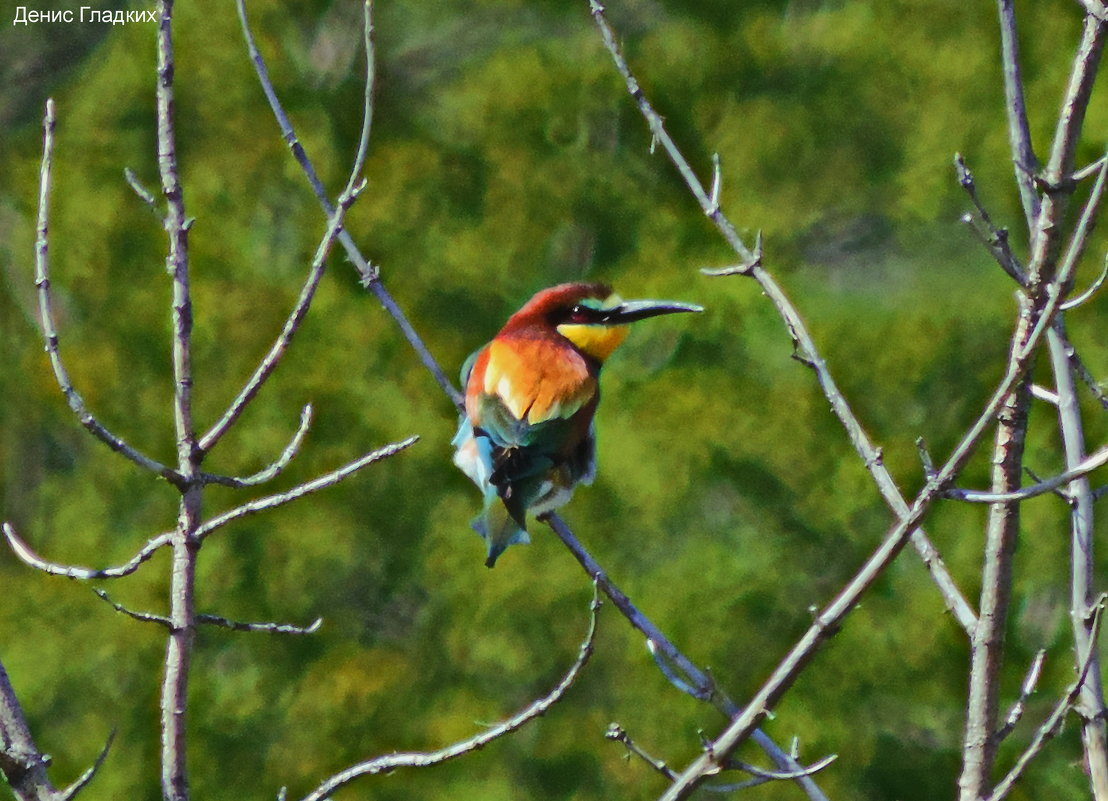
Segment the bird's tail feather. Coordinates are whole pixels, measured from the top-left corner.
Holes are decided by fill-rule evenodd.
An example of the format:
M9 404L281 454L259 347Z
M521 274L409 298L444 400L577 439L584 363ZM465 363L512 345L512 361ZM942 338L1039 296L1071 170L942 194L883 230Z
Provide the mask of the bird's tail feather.
M530 537L508 511L494 491L487 497L483 512L472 521L472 528L486 540L488 551L486 566L492 568L499 557L508 546L515 544L525 544L530 542Z

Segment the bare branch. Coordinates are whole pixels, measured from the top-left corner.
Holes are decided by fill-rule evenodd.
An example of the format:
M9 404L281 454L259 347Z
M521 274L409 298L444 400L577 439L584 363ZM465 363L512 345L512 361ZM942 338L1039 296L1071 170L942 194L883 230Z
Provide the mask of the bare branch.
M1106 259L1104 268L1090 287L1080 294L1065 302L1061 307L1063 311L1073 310L1087 302L1094 296L1104 283L1105 279L1108 278L1108 259Z
M973 176L960 153L955 153L954 162L959 182L976 208L978 215L976 219L971 215L966 215L965 220L989 250L1002 269L1021 286L1027 286L1027 278L1023 268L1011 250L1007 230L995 226L979 198ZM979 229L977 225L978 219L984 229Z
M117 734L114 728L109 734L104 746L94 762L81 776L60 794L60 801L69 801L74 798L90 783L97 773L105 760Z
M182 486L184 479L177 471L141 453L104 427L87 408L82 397L73 386L60 354L58 345L59 341L53 310L50 286L48 253L49 239L49 210L56 117L54 101L50 98L45 105L43 157L41 164L35 263L36 269L35 285L38 291L39 308L45 348L57 382L70 407L83 427L111 449L119 453L141 467L162 477L176 486Z
M224 414L199 441L200 450L208 452L230 428L253 399L266 381L276 368L308 312L335 240L342 228L347 212L366 185L364 181L347 188L339 198L338 207L330 216L326 231L314 254L308 276L295 305L285 322L281 332L244 387Z
M1021 501L1054 491L1060 487L1086 477L1090 473L1108 463L1108 446L1104 446L1086 458L1076 466L1053 477L1011 492L1000 493L958 489L954 488L945 490L941 495L945 498L974 503L986 503L991 504Z
M202 473L201 477L204 483L216 484L236 488L243 488L258 485L269 481L278 476L297 454L310 427L312 416L312 404L307 404L302 410L298 429L278 459L266 468L250 476L242 478L206 473Z
M424 366L461 412L463 405L462 396L446 376L403 312L381 282L377 268L366 260L349 234L344 229L338 237L364 286L371 291L396 323ZM245 0L236 0L237 7L247 48L261 85L286 142L310 183L327 217L333 215L333 208L326 191L305 151L299 141L270 81L264 59L257 47L246 16ZM373 71L371 63L367 72L367 97L372 93ZM363 142L367 139L368 122L363 127Z
M16 533L13 527L8 523L3 523L3 531L10 548L21 561L30 566L49 574L82 580L119 578L134 573L142 564L150 559L156 551L170 544L170 536L167 532L150 539L137 554L128 562L121 566L101 569L65 565L45 560L29 547Z
M1002 63L1010 148L1014 169L1014 175L1020 194L1028 230L1032 230L1040 213L1040 200L1034 184L1033 175L1040 165L1033 149L1024 96L1024 89L1021 73L1018 40L1013 0L998 0L998 8Z
M542 518L557 535L600 589L628 621L647 638L647 646L665 676L677 687L693 697L710 702L729 720L739 715L742 710L717 686L708 672L700 669L680 651L652 621L642 613L612 580L574 535L567 525L557 514L552 513ZM755 742L783 772L801 770L801 766L760 729L755 729L751 737ZM810 778L803 776L796 780L813 801L826 800L826 796ZM685 680L677 675L677 671L684 674Z
M762 239L759 232L753 252L745 245L731 222L712 202L682 153L665 130L662 119L648 101L622 55L614 33L603 12L603 6L596 0L589 0L590 10L608 51L653 134L661 143L697 202L741 260L739 265L714 271L701 270L710 275L742 274L754 278L776 307L792 337L797 351L796 358L813 369L821 388L855 449L864 462L886 503L902 520L910 511L908 505L888 470L878 457L878 449L874 446L857 417L838 388L796 309L774 279L762 267ZM968 634L976 624L976 615L947 569L938 551L920 527L910 532L911 540L954 617Z
M592 654L597 626L597 614L600 604L594 588L594 596L590 604L590 621L588 631L580 647L577 658L558 684L545 696L536 700L511 717L470 738L432 752L419 752L397 753L381 756L362 762L330 777L305 797L303 801L323 801L330 798L336 791L362 776L379 774L405 767L427 767L439 764L478 750L492 742L517 730L529 722L541 716L560 700L574 683Z
M1007 737L1014 729L1023 716L1027 700L1036 689L1046 654L1046 649L1038 649L1021 686L1020 695L1010 710L1005 723L1003 727L995 733L994 738L998 743Z
M774 781L790 781L811 776L825 768L837 759L837 755L830 755L813 764L795 771L768 771L741 761L733 760L728 768L747 772L756 778L738 783L716 785L706 785L701 789L711 792L726 793ZM617 723L611 723L605 734L607 739L622 743L629 753L635 755L672 783L678 775L662 760L654 758L633 740L622 726Z
M1076 680L1072 683L1044 722L1036 732L1032 740L1011 769L996 786L985 801L1001 801L1013 788L1031 762L1043 749L1048 742L1059 733L1061 722L1073 706L1081 691L1090 668L1092 658L1095 654L1096 640L1099 633L1104 601L1103 597L1095 609L1092 625L1094 636L1091 641L1091 647L1081 655Z
M1104 717L1106 708L1099 657L1094 646L1096 617L1088 612L1093 608L1095 591L1093 498L1088 477L1080 477L1069 486L1071 534L1071 602L1070 615L1077 654L1088 651L1088 667L1078 695L1082 724L1082 740L1094 798L1108 799L1108 737ZM1085 436L1071 357L1072 348L1065 337L1064 320L1060 317L1048 332L1048 349L1059 399L1058 421L1065 464L1071 470L1081 468L1089 459L1085 455ZM1102 462L1108 462L1108 447L1101 448ZM1103 167L1097 180L1102 186L1105 173Z
M332 486L371 464L389 457L409 447L420 439L417 435L404 440L384 446L336 470L286 491L254 500L216 516L198 527L194 536L197 541L201 541L214 531L237 519L286 504L304 496Z
M173 629L172 621L167 617L150 613L134 611L111 599L107 592L99 588L94 588L94 593L118 612L140 622L153 623L160 625L168 629Z
M46 770L48 759L36 746L13 687L2 663L0 663L0 769L18 801L56 801L58 793L49 780Z
M197 623L243 632L256 632L276 634L309 635L318 631L324 619L318 618L307 626L302 627L291 624L284 624L268 622L241 622L210 614L197 614Z
M125 167L124 172L125 181L139 199L143 201L153 212L158 219L164 224L165 219L161 211L158 207L157 202L153 195L139 180L133 171Z

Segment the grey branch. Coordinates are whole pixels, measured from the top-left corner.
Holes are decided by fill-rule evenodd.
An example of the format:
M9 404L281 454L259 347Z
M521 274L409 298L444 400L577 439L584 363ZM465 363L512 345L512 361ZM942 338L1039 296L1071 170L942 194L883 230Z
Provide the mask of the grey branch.
M952 488L943 491L943 497L967 502L992 504L1021 501L1054 491L1063 486L1085 477L1090 473L1108 463L1108 446L1104 446L1086 458L1076 466L1053 477L1011 492L999 493Z
M346 214L365 187L365 180L358 178L364 154L360 153L346 186L338 199L337 208L330 212L326 231L315 252L307 277L294 307L287 318L279 335L244 387L221 418L199 441L200 450L208 452L231 427L275 370L308 312L335 241L342 231Z
M1010 792L1031 762L1059 732L1062 721L1072 708L1084 685L1092 660L1095 655L1096 642L1103 606L1097 606L1093 622L1094 637L1090 641L1090 648L1081 656L1077 677L1057 703L1050 714L1036 732L1031 741L1010 770L996 786L985 801L1000 801Z
M711 703L729 720L738 716L743 711L716 684L708 672L699 668L673 644L659 628L635 606L628 596L616 585L575 536L566 523L555 513L543 518L562 541L601 590L628 621L647 637L647 646L664 675L677 687L693 697ZM755 729L752 736L756 743L783 772L803 770L793 757L781 748L763 731ZM809 776L802 776L796 780L813 801L826 800L826 796ZM679 671L684 677L677 676Z
M427 767L439 764L478 750L498 739L514 732L529 722L541 716L560 700L577 679L593 652L600 603L595 590L590 606L590 620L587 634L580 646L577 658L558 684L546 695L536 700L511 717L470 738L431 752L414 752L389 754L364 761L330 777L304 798L303 801L322 801L331 797L336 791L362 776L379 774L406 767Z
M1011 250L1007 230L996 227L986 209L979 198L973 176L960 153L954 155L954 163L959 182L967 194L977 211L977 217L966 215L965 220L979 237L1003 270L1021 286L1026 286L1027 278L1023 268Z
M459 410L464 406L461 395L444 373L403 312L382 284L377 268L366 260L347 231L339 233L339 239L365 287L371 291L396 323L424 366ZM330 217L334 211L328 195L313 166L297 137L290 121L282 106L270 80L264 59L257 47L246 15L245 0L236 0L239 15L248 51L261 85L286 142L312 187L326 215ZM372 53L367 59L366 106L368 110L374 80ZM370 116L367 111L360 148L367 143ZM367 38L367 44L372 44L372 38Z
M243 488L258 485L269 481L278 476L288 465L297 454L310 428L312 416L312 407L309 403L302 410L298 429L278 459L266 468L250 476L242 478L208 473L202 473L201 477L204 483L216 484L236 488Z
M791 781L810 776L824 769L837 759L837 755L830 755L813 764L795 771L768 771L747 763L733 760L729 767L751 774L754 778L743 782L720 785L705 785L702 789L713 792L726 793L774 781ZM663 760L654 758L633 740L622 726L617 723L611 723L605 734L605 738L621 743L630 754L634 754L669 781L674 781L678 776Z
M63 790L54 788L46 773L50 759L40 751L34 741L16 694L2 663L0 663L0 770L17 801L69 801L88 785L105 759L114 738L114 731L110 734L104 747L92 766L87 770L72 784Z
M44 131L43 157L41 166L37 229L35 249L35 285L37 289L44 345L57 382L68 404L84 428L109 447L138 465L164 478L176 486L182 486L185 480L177 471L141 453L111 432L89 411L81 395L74 387L60 355L59 341L50 292L49 261L49 211L56 116L54 100L50 98L46 104L43 127Z
M1074 309L1088 302L1100 289L1108 276L1108 259L1106 259L1104 268L1088 289L1078 295L1073 297L1062 305L1062 311L1068 311Z
M48 574L83 580L118 578L132 574L161 548L170 544L170 535L166 532L149 540L131 560L121 566L99 569L59 564L42 558L21 539L9 523L3 523L3 531L9 546L18 558L26 564Z
M268 496L254 500L216 516L198 527L195 533L195 540L201 541L214 531L237 519L286 504L306 495L316 492L334 485L369 465L393 455L409 447L419 440L419 436L412 436L404 440L384 446L344 466L284 492Z
M1010 710L1006 720L1004 726L995 733L994 740L998 743L1007 737L1014 729L1023 716L1028 698L1036 689L1046 654L1046 649L1040 649L1036 653L1021 686L1020 695Z
M92 765L75 781L60 794L61 801L69 801L74 798L90 783L97 773L105 760L116 735L116 731L114 728L109 734L101 751Z
M271 622L246 622L234 621L221 616L210 614L197 614L197 623L243 632L256 632L276 634L305 635L312 634L319 630L323 622L322 618L318 618L307 626L301 626Z
M111 599L107 592L99 588L94 588L94 593L118 612L140 622L153 623L160 625L168 629L173 629L173 622L167 617L150 613L134 611Z
M702 209L740 259L740 265L708 273L716 275L742 274L754 278L775 306L794 340L798 359L813 369L821 388L854 447L866 466L887 504L902 519L909 514L909 507L891 475L878 457L878 452L848 403L836 385L795 307L770 275L762 268L761 235L753 251L746 246L730 221L712 201L685 158L665 129L661 118L646 98L617 45L615 35L605 16L603 7L595 0L590 0L590 10L606 47L653 135L660 142ZM910 532L913 545L925 563L948 608L965 631L970 633L976 623L976 614L956 585L937 550L920 527Z

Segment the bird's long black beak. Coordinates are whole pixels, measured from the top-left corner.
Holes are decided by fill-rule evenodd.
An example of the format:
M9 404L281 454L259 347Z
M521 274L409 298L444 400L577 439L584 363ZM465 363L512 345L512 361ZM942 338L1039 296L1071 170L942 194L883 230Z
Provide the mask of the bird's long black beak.
M659 315L678 313L698 313L704 311L703 307L697 305L671 301L641 300L624 301L611 309L607 310L602 322L611 325L621 325Z

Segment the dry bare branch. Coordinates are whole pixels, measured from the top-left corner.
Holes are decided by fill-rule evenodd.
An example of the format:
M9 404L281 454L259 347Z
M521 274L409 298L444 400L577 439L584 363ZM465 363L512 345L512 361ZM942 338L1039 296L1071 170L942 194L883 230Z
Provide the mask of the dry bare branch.
M48 574L83 580L119 578L133 573L160 549L170 544L170 534L164 533L150 539L131 560L121 566L99 569L59 564L42 558L21 539L9 523L3 523L3 531L9 546L18 558L26 564Z
M1104 446L1084 459L1081 463L1049 479L1009 492L1002 493L968 490L953 488L945 490L942 494L945 498L975 503L1007 503L1021 501L1054 491L1061 487L1086 477L1092 472L1108 463L1108 446Z
M462 409L463 403L461 395L444 373L403 312L383 285L376 267L366 260L347 231L339 233L339 240L360 277L362 285L372 292L396 323L424 366L458 409ZM244 0L236 0L237 7L247 48L261 85L281 131L282 135L312 187L326 215L330 217L333 212L333 206L311 162L298 139L274 89L263 58L257 47L248 21ZM367 99L372 93L373 69L370 63L367 73ZM367 127L363 126L363 143L365 140Z
M307 626L301 626L271 622L246 622L234 621L221 616L209 614L197 614L197 623L243 632L279 634L304 635L312 634L319 630L323 622L323 618L318 618Z
M857 452L864 462L886 503L902 520L910 511L908 505L860 422L835 383L796 309L770 274L763 269L761 239L759 234L754 251L747 247L730 221L712 201L686 159L665 129L662 119L645 96L621 53L614 33L604 14L604 7L596 0L589 0L589 7L607 50L654 136L661 144L704 213L709 217L740 259L740 264L720 270L703 270L708 275L744 275L754 278L777 309L792 337L797 351L795 357L813 369L823 392ZM976 615L947 569L939 553L921 528L910 532L911 540L943 597L948 609L966 632L970 632L976 621Z
M236 488L244 488L261 484L269 481L278 476L288 465L297 454L310 428L312 416L312 404L307 404L302 410L298 429L278 459L267 467L260 471L250 476L242 478L208 473L201 473L202 480L206 483L215 484Z
M575 682L592 654L597 626L597 613L601 605L595 588L590 607L590 619L588 631L580 646L577 658L558 684L546 695L536 700L511 717L472 737L432 752L393 753L364 761L331 776L305 797L302 801L323 801L330 798L335 792L362 776L386 773L403 767L430 767L479 750L492 742L517 730L529 722L541 716L560 700Z
M168 629L172 629L172 623L170 619L164 616L143 612L134 611L115 601L109 596L107 592L99 588L94 588L94 593L118 612L140 622L153 623L160 625Z
M1046 649L1039 649L1034 656L1021 686L1020 695L1010 710L1003 727L995 733L994 738L998 743L1008 736L1022 718L1025 710L1027 700L1036 689L1046 654Z
M420 439L417 435L404 440L384 446L342 467L286 491L254 500L216 516L199 526L194 535L196 541L201 542L214 531L237 519L286 504L304 496L334 485L369 465L393 455L409 447Z
M177 471L141 453L105 427L88 409L80 393L74 388L59 351L59 341L52 303L49 272L49 201L51 186L56 114L53 98L46 103L43 125L44 133L38 208L37 234L35 248L35 285L37 289L42 329L46 351L59 387L82 426L107 446L141 467L158 475L178 487L183 486L183 476Z
M647 646L663 673L678 688L694 697L711 703L729 720L738 716L742 710L716 684L708 672L700 669L677 648L655 624L635 606L628 596L616 585L575 536L566 523L553 512L543 518L575 557L590 577L627 620L647 638ZM792 756L782 749L763 731L756 729L751 735L753 740L782 771L794 772L803 769ZM827 797L809 776L803 775L796 780L812 801ZM676 670L685 675L684 680L677 675ZM662 667L668 663L675 668Z

